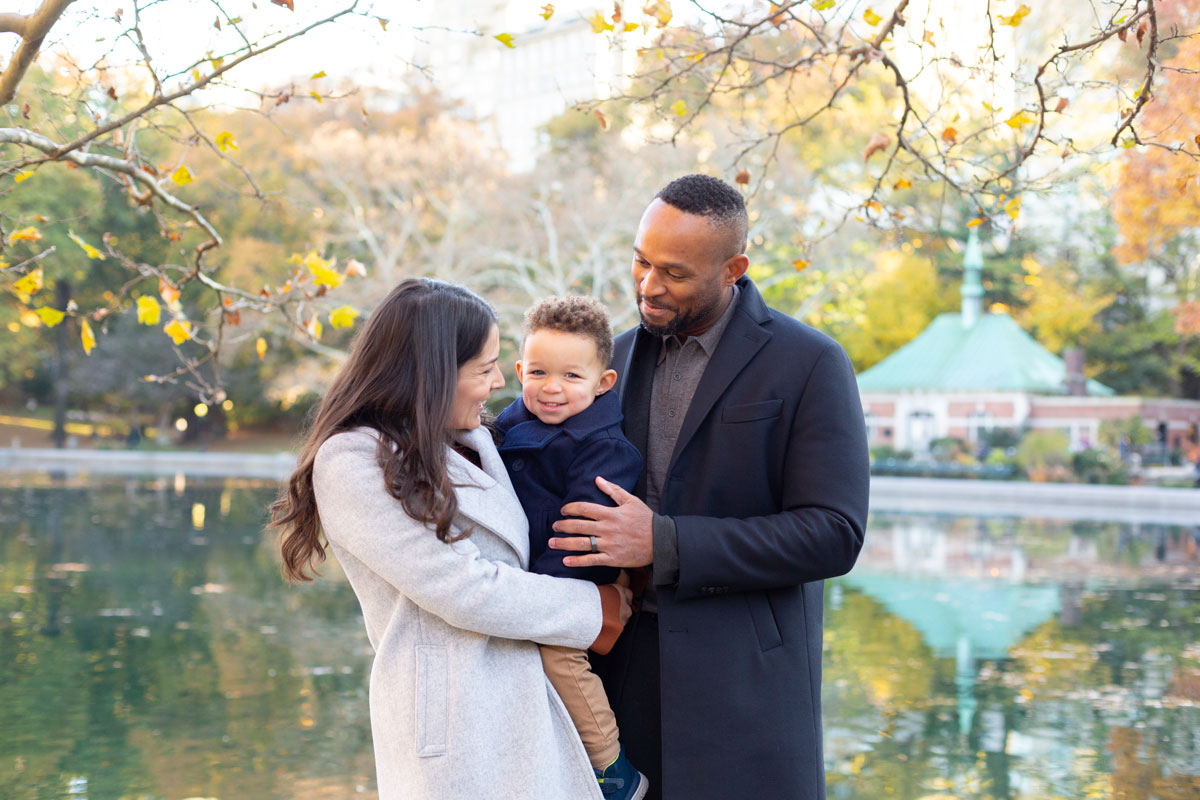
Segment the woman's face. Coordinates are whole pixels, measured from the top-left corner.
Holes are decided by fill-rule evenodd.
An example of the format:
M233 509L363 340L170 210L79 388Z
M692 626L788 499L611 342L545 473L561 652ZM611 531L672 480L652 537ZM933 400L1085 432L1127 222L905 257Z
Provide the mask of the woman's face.
M494 390L501 388L505 385L505 379L498 366L499 348L499 339L498 328L493 325L481 352L459 368L457 388L451 416L451 428L462 430L474 429L481 424L481 415L483 404Z

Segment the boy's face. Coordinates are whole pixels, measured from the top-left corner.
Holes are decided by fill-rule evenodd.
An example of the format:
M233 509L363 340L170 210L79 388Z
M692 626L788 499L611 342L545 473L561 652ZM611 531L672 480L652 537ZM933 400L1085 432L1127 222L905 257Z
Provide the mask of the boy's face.
M531 332L524 340L522 359L516 363L517 375L522 384L522 399L527 409L545 424L559 424L589 407L596 398L615 385L616 373L600 362L595 342L591 338L578 334L548 329L540 329Z

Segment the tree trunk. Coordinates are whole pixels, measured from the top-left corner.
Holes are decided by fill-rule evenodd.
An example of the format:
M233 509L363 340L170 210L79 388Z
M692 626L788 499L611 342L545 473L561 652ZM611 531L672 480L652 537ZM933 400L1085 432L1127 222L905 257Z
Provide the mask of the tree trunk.
M54 426L52 437L55 447L60 449L65 446L66 436L65 429L68 391L67 348L67 324L60 324L55 329L56 350L53 373L54 399ZM59 280L56 285L56 307L65 313L70 300L70 285L66 280Z

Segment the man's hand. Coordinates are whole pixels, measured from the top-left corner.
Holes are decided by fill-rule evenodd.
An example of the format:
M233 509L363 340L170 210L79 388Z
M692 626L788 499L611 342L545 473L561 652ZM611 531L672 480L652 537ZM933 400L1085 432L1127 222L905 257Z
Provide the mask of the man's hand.
M585 518L559 520L552 526L556 532L580 536L554 537L549 540L549 546L554 549L582 552L586 554L566 557L563 562L568 567L604 566L633 567L646 566L653 561L653 514L645 503L619 486L597 475L595 484L618 504L614 507L582 502L569 503L560 510L564 516ZM590 537L594 537L597 551L591 554L592 546Z

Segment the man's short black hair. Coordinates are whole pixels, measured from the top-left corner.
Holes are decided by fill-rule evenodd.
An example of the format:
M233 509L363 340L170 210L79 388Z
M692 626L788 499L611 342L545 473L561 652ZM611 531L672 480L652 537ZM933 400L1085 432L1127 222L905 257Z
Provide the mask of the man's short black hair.
M715 227L727 227L737 248L735 255L745 251L748 228L748 216L743 198L739 191L721 179L701 174L691 174L673 180L658 192L656 198L683 212L704 217Z

